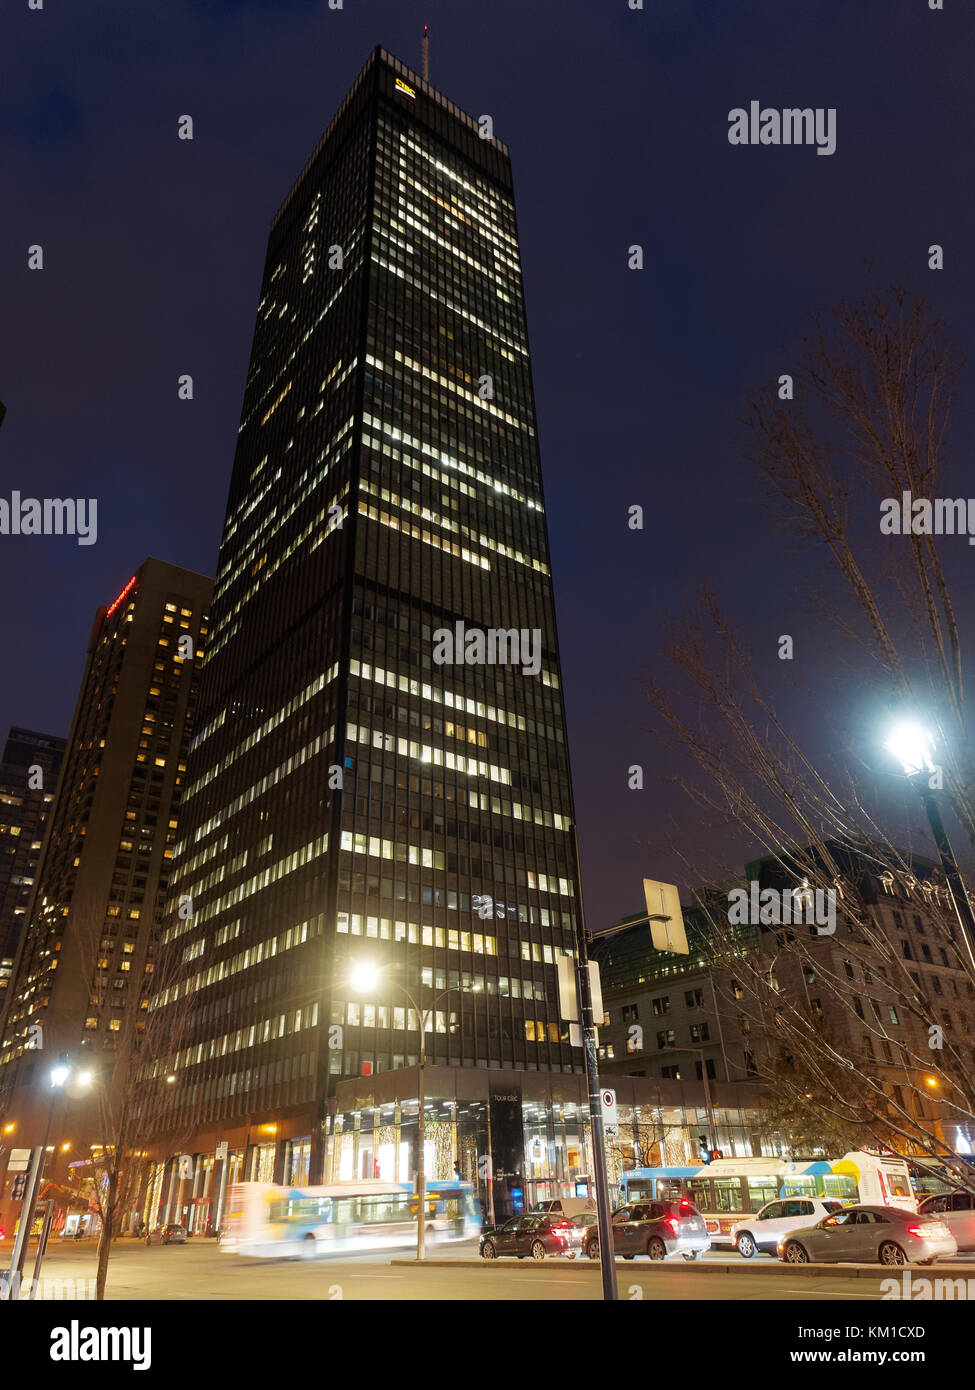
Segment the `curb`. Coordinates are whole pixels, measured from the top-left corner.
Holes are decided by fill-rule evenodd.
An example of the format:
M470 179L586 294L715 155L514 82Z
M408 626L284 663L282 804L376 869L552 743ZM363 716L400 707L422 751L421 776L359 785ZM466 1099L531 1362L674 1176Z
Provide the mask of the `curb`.
M751 1263L645 1261L640 1264L617 1257L615 1262L617 1269L629 1263L642 1274L651 1270L661 1273L678 1269L697 1275L706 1273L719 1274L737 1273L760 1274L772 1269L787 1268L790 1273L805 1277L837 1277L860 1278L895 1277L906 1271L921 1277L966 1277L975 1280L975 1265L939 1264L928 1266L909 1264L900 1266L825 1264L787 1265L776 1259L757 1264ZM527 1268L554 1268L575 1272L595 1272L601 1267L598 1260L567 1260L557 1256L538 1261L501 1256L494 1260L474 1259L423 1259L423 1267L448 1268L485 1268L516 1265ZM417 1260L397 1258L390 1261L390 1266L417 1267Z

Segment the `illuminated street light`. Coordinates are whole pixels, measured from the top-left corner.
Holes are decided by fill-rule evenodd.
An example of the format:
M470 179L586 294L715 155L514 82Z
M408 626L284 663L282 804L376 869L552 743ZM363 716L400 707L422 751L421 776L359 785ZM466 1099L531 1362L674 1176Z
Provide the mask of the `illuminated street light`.
M934 750L934 742L930 734L919 723L905 722L895 726L884 746L901 764L906 775L911 777L921 772L933 773L935 765L931 756Z
M69 1063L62 1061L50 1071L50 1080L53 1087L58 1088L62 1087L72 1071Z
M941 786L941 768L933 762L934 740L924 727L912 720L894 726L884 746L900 763L908 780L918 792L924 805L932 835L938 850L950 897L960 929L961 940L969 967L975 972L975 914L953 852L934 792L935 788Z
M360 962L352 969L349 982L352 988L359 992L367 992L375 988L381 979L378 969L369 962Z

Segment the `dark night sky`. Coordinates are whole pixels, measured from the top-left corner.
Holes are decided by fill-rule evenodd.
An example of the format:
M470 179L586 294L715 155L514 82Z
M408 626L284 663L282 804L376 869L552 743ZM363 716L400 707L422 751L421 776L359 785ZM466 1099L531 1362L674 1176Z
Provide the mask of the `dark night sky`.
M801 560L763 518L736 421L748 391L787 368L782 351L814 308L865 288L865 261L880 284L899 279L930 293L963 347L971 350L973 213L971 190L973 6L954 0L933 14L925 1L648 0L642 14L619 0L492 0L491 4L353 0L331 12L324 0L48 1L41 13L7 0L0 56L0 396L9 409L0 437L0 495L98 497L99 543L84 549L68 538L0 538L3 621L0 723L67 732L94 608L112 599L148 553L211 575L215 567L269 221L376 42L418 68L421 24L431 24L431 81L472 115L490 112L513 157L590 926L634 909L643 875L683 878L670 838L703 836L648 735L640 680L654 667L659 612L672 612L690 586L711 579L762 652L785 630L815 653L814 619L801 589ZM764 105L838 108L838 152L729 146L727 112L756 98ZM627 791L624 769L636 761L648 766L647 790ZM928 272L926 247L945 244L946 271ZM627 531L626 507L644 504L647 529ZM642 242L647 269L627 271L625 249ZM196 400L177 401L177 376L194 375ZM44 272L26 270L26 247L42 243ZM175 138L181 113L195 118L193 143ZM956 417L956 444L971 433L966 403Z

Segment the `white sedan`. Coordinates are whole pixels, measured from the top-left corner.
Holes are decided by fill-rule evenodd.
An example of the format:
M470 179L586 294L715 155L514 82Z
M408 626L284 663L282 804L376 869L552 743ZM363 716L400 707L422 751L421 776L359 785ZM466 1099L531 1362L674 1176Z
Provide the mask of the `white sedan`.
M744 1259L752 1258L760 1250L776 1256L778 1241L782 1235L796 1229L807 1227L842 1209L843 1203L835 1199L823 1198L790 1197L769 1202L756 1213L737 1222L730 1230L732 1242Z

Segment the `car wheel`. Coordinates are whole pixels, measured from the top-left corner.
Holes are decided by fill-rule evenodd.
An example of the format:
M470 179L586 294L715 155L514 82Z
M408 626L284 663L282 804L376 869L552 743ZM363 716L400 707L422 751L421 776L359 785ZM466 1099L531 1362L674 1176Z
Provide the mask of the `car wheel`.
M785 1257L787 1262L795 1264L809 1263L809 1257L807 1252L803 1246L797 1241L791 1241L786 1245L785 1252Z
M934 1264L936 1257L932 1257L924 1260L917 1261L918 1264L925 1266L929 1266Z
M624 1260L630 1261L635 1258L635 1254L626 1254L623 1256Z
M702 1255L702 1251L693 1251L682 1254L685 1261L696 1261L700 1259Z
M305 1235L301 1242L300 1251L300 1257L304 1259L309 1259L314 1258L317 1252L317 1243L314 1235L309 1233Z
M879 1262L886 1266L899 1266L908 1263L905 1253L899 1245L891 1241L885 1241L879 1249Z
M545 1249L543 1243L539 1240L534 1240L531 1245L530 1250L530 1255L533 1260L539 1261L545 1259Z
M750 1259L756 1254L757 1248L751 1234L746 1232L739 1235L737 1242L737 1249L739 1254L745 1259Z
M650 1260L655 1261L663 1261L666 1257L666 1248L664 1242L659 1238L654 1237L648 1243L647 1250L647 1254Z
M567 1252L567 1258L570 1260L574 1260L576 1257L576 1251Z
M587 1244L585 1251L587 1258L594 1260L599 1260L599 1247L598 1240L592 1240Z
M487 1239L482 1246L481 1254L484 1259L493 1260L497 1258L497 1251L493 1242Z

